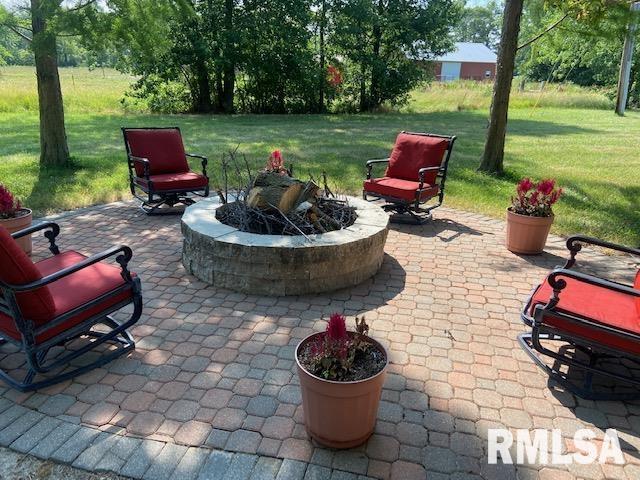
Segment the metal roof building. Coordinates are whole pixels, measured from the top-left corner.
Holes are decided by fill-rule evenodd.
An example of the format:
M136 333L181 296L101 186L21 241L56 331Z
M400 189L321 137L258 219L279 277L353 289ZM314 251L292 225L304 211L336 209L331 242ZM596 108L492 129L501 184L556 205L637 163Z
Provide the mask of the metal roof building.
M497 59L497 55L485 45L480 43L461 42L457 42L455 50L434 59L437 80L450 81L461 79L476 80L493 80L495 77L495 72Z

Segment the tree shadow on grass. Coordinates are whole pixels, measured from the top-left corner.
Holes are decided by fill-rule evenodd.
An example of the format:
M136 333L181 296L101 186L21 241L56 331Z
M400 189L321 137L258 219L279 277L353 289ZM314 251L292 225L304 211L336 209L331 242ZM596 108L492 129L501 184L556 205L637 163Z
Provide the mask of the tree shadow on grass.
M260 143L264 145L297 143L301 151L321 148L324 144L340 141L350 146L355 145L364 150L379 149L390 150L396 135L400 130L427 131L457 135L468 146L469 140L476 143L479 152L484 142L486 114L477 112L456 112L407 113L346 115L244 115L232 116L156 115L69 115L67 127L71 149L76 144L91 146L92 150L101 149L106 144L112 147L121 142L120 126L181 126L186 143L200 144L204 143L233 145L252 143ZM556 136L573 133L593 133L597 131L583 126L561 124L539 120L511 119L509 125L510 133L537 137ZM8 155L24 152L27 143L29 152L37 148L37 117L33 116L28 129L24 125L4 126L2 153ZM84 152L74 152L81 159ZM330 142L328 135L334 137Z
M58 167L39 167L37 177L30 194L26 199L24 203L34 209L37 215L47 208L55 208L57 203L55 198L59 195L64 194L78 183L76 176L82 167L73 161L68 166Z

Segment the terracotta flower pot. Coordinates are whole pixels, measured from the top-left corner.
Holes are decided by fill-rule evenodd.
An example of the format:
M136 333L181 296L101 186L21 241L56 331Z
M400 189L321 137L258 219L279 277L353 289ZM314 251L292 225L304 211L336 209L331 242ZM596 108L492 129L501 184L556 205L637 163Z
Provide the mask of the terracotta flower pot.
M551 226L554 220L554 216L546 217L537 217L518 214L507 209L507 224L506 245L507 249L514 253L523 254L538 254L543 252Z
M32 210L25 208L20 209L17 217L5 219L0 219L0 226L4 227L9 233L13 233L31 226L32 222ZM32 244L31 235L28 235L16 240L17 242L26 253L30 256L32 249Z
M296 348L296 361L302 396L305 424L308 434L319 443L332 448L351 448L362 444L370 437L374 430L380 398L388 364L388 356L384 347L378 342L372 339L369 340L384 354L386 361L384 368L378 373L370 378L358 381L346 382L325 380L310 373L301 365L298 356L302 348L322 333L315 333L302 340Z

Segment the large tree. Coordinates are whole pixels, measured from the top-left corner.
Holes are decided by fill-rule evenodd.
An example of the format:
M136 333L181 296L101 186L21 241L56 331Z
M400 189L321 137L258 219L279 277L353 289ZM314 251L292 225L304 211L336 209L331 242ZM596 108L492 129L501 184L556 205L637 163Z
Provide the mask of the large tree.
M503 17L502 31L498 54L496 73L496 78L494 86L486 144L479 170L492 173L502 174L503 170L503 161L510 93L514 71L518 37L523 6L523 0L506 0Z
M22 5L18 12L11 13L4 9L0 9L0 25L30 44L33 54L36 72L38 94L40 125L40 166L58 166L67 164L70 158L65 127L64 107L58 68L58 36L63 33L68 34L74 23L74 17L81 14L86 10L95 8L97 2L93 0L79 0L75 2L66 2L62 0L31 0L26 4Z
M61 1L31 0L30 5L32 32L32 45L35 62L38 92L40 124L40 164L45 165L64 165L70 160L65 127L64 110L62 94L58 70L57 34L51 23L60 7Z
M592 29L599 29L605 18L611 20L618 24L628 22L629 14L628 3L624 0L535 0L541 7L557 13L562 13L559 18L531 38L527 39L518 46L518 39L520 31L520 21L523 9L523 0L506 0L503 15L503 24L497 63L497 70L490 113L489 126L479 170L492 174L502 174L504 170L504 152L509 101L514 70L516 54L519 48L529 47L554 30L566 19L572 19Z
M361 111L375 109L385 102L401 99L424 78L426 73L418 61L442 54L451 49L452 43L450 33L460 14L459 4L452 0L433 0L426 2L419 0L340 0L336 2L334 43L340 56L346 59L353 65L351 77L357 85L358 104Z

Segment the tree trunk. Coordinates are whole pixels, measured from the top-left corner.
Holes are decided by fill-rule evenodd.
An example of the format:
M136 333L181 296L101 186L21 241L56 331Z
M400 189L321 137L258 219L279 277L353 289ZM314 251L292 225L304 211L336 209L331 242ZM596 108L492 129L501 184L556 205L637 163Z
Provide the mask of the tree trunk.
M618 115L623 116L627 105L629 89L630 76L633 63L633 56L635 40L635 34L637 27L635 17L628 26L625 37L621 60L620 62L615 111ZM635 2L631 4L631 11L634 12L640 10L640 3Z
M379 63L380 52L382 37L382 30L381 23L384 10L384 5L382 0L379 0L378 5L378 18L373 27L373 59L371 73L371 78L369 107L376 107L380 105L381 101L381 86L380 77L381 73Z
M364 58L361 62L360 83L360 102L359 111L364 112L368 110L368 104L366 96L366 66Z
M326 0L322 0L320 12L319 39L320 66L319 85L319 103L318 110L320 113L324 112L326 75L325 54L325 37L326 15Z
M198 58L195 67L195 72L198 91L196 100L195 111L198 113L209 113L213 111L213 104L211 96L211 86L209 76L209 74L205 60L202 58Z
M222 78L222 69L220 66L216 66L215 76L216 96L216 101L217 109L219 112L223 111L223 106L222 108L224 93Z
M51 6L44 0L31 0L31 14L33 38L32 46L34 54L37 80L40 123L40 143L41 147L40 166L48 166L63 165L69 162L69 152L65 128L63 102L58 70L56 37L55 33L47 29L47 19Z
M223 78L223 88L222 109L224 113L234 113L234 101L235 93L234 95L235 85L235 68L232 66L225 68Z
M494 174L503 174L504 149L507 124L509 100L514 71L518 37L520 28L520 21L523 8L523 0L507 0L505 4L501 37L497 62L497 69L491 108L489 125L483 157L478 170Z
M234 0L225 0L225 31L226 41L225 50L223 53L224 62L223 73L223 95L221 101L222 111L226 113L234 113L235 77L235 42L233 38L234 22L233 18L234 10Z

